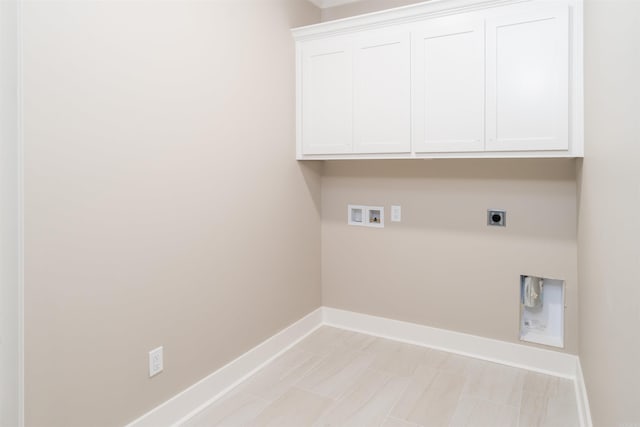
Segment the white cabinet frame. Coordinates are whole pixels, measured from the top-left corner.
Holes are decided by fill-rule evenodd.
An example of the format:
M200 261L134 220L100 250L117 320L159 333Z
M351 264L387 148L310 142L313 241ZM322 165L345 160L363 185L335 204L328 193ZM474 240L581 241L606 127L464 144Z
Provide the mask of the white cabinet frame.
M355 37L353 46L354 70L353 83L354 151L358 153L411 153L411 67L410 34L407 27L400 26L400 28L374 30L360 33Z
M482 158L551 157L580 157L584 156L583 129L583 0L439 0L303 27L292 30L296 42L297 62L297 158L315 160L338 159ZM334 37L351 38L352 76L359 72L357 54L358 41L374 38L374 34L387 34L397 48L405 37L411 37L410 118L410 150L406 150L404 131L397 125L406 113L402 108L359 110L357 82L344 97L349 100L349 111L338 117L349 117L352 134L348 137L349 125L323 129L324 133L334 133L332 138L307 142L309 106L304 98L304 62L310 45ZM499 38L515 28L514 35L526 45L539 23L539 28L557 33L540 41L551 47L550 37L559 37L553 55L546 55L545 47L534 52L541 61L556 69L555 75L564 76L554 90L542 89L540 98L525 98L521 104L515 94L494 82L511 69L519 72L517 58L509 62L517 50L504 43L507 37ZM456 59L447 59L444 53L449 41L472 53L473 39L480 47L481 39L467 36L484 32L483 71L469 75L463 91L450 90L452 100L440 110L430 109L430 103L421 98L426 93L444 102L448 101L446 90L438 90L436 82L430 86L418 78L421 72L435 76L445 85L450 84L444 76L443 68L425 66L425 56L432 54L456 64ZM478 119L477 107L470 107L456 118L452 106L457 102L472 106L482 105L482 121ZM404 95L390 97L392 105L403 106ZM480 69L479 60L461 56L471 67ZM420 40L434 42L426 51L420 51ZM389 66L386 71L396 79L403 74ZM372 85L365 85L367 96L377 97ZM385 114L392 115L389 128L383 128ZM483 86L482 100L478 94L480 80ZM542 113L529 115L537 107ZM465 21L466 17L474 17L479 19Z
M302 60L301 67L303 74L299 89L301 96L299 100L302 113L299 115L301 132L300 138L303 142L302 149L306 154L324 154L349 153L353 151L353 79L353 50L351 37L335 37L327 40L313 41L307 44L301 56Z
M511 13L508 7L505 13L488 17L486 21L487 58L486 62L487 76L486 90L487 96L487 137L486 148L490 151L512 151L520 145L522 150L569 150L569 42L568 33L569 24L568 5L549 2L543 4L520 5ZM552 80L545 86L555 88L544 100L536 87L542 79ZM527 110L527 104L540 103L533 109Z
M415 28L412 32L413 64L412 82L413 104L413 149L415 153L446 152L470 152L485 151L485 130L484 119L485 99L485 43L484 20L475 14L467 14L460 16L451 16L443 18L437 18Z

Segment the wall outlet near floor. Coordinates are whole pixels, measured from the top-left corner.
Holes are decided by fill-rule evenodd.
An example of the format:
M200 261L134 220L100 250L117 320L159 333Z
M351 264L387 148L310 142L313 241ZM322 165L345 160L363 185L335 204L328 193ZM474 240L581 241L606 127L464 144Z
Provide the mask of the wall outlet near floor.
M153 377L163 371L163 347L161 346L149 352L149 377Z

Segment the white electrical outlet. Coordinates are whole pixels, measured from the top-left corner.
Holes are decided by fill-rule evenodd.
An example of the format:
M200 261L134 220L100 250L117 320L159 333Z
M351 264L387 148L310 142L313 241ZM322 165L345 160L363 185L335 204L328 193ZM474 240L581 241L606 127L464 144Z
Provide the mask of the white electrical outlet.
M394 222L401 222L402 215L401 212L401 206L396 205L392 205L394 206L391 206L391 221Z
M161 346L149 352L149 377L153 377L163 371L163 347Z

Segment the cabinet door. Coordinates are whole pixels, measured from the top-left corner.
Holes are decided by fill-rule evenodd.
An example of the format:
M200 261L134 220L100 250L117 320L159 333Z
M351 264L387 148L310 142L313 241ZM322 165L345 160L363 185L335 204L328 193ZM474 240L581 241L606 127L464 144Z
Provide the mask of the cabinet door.
M487 151L568 150L569 106L569 26L568 5L541 3L512 6L506 12L487 20Z
M303 154L335 154L352 152L353 144L353 100L352 43L349 37L337 37L327 39L305 42L302 47L302 146Z
M413 138L415 152L439 152L482 151L484 147L485 68L484 63L484 21L472 15L464 15L430 20L423 23L420 28L413 32L413 85L414 89Z
M411 106L410 85L410 36L409 29L396 31L380 30L364 32L355 38L354 53L354 151L360 153L407 153L411 151L410 130L410 110Z

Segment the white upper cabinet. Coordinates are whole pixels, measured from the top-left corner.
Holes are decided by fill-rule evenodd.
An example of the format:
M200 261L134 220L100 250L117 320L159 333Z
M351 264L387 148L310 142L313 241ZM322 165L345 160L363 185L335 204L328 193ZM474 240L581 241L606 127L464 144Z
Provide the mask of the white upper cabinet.
M303 152L307 154L324 154L349 153L353 151L353 89L352 70L353 66L351 37L336 37L329 39L317 40L304 45L302 52L302 68L303 72L302 85L302 130Z
M449 158L526 157L583 157L582 0L505 0L498 3L494 0L441 0L294 29L297 53L297 159Z
M484 151L484 105L485 101L484 32L484 21L475 15L470 14L436 19L422 23L413 33L413 130L414 150L418 153L439 152Z
M411 145L410 127L411 121L410 46L410 34L408 30L381 30L365 32L357 35L354 41L354 104L353 108L354 122L354 150L358 153L411 153Z
M504 12L486 19L487 30L487 149L496 151L539 150L569 150L569 17L567 5L550 2L532 5L526 4L505 8Z

